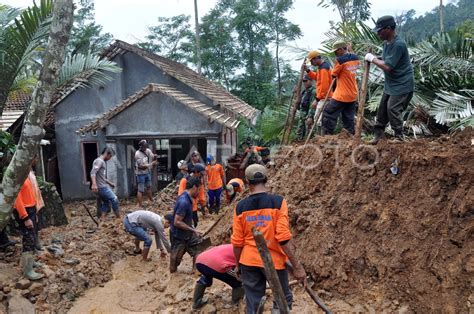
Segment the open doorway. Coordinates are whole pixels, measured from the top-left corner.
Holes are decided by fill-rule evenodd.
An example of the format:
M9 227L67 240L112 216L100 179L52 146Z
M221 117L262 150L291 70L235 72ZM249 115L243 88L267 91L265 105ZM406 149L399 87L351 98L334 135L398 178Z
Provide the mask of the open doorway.
M81 143L82 156L83 164L83 175L85 185L90 183L90 174L94 160L98 157L98 143L96 142L85 142Z

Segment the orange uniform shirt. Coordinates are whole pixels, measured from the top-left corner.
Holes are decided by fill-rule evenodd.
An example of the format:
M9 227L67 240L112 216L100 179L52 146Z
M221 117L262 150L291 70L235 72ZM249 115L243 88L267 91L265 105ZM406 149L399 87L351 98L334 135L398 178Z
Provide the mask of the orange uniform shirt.
M206 172L208 180L208 189L211 190L216 190L223 187L223 181L222 179L224 175L224 170L221 164L216 164L214 165L208 165L206 168Z
M257 193L250 196L240 201L237 205L234 213L233 224L233 232L231 238L231 242L234 247L242 248L242 252L239 263L247 266L264 267L253 237L251 229L255 226L263 235L267 242L268 248L272 256L273 261L277 270L285 269L285 264L288 258L282 249L280 243L291 239L291 232L289 227L288 210L286 201L283 197L266 193Z
M332 80L331 70L330 66L328 62L324 61L321 65L318 66L318 72L310 71L307 73L310 78L316 81L316 98L319 100L324 100L330 88ZM329 98L333 97L332 96L332 91L329 92Z
M25 219L28 215L26 209L28 207L32 207L36 205L36 200L35 191L31 182L29 178L27 178L21 188L17 197L15 201L14 206L19 215L20 219Z
M233 178L235 179L231 179L228 183L229 184L231 184L235 182L236 183L240 186L239 187L236 191L234 188L234 192L241 192L239 193L243 192L243 189L244 183L241 179L237 178Z
M336 89L334 93L332 98L340 102L353 102L357 100L358 90L356 79L356 74L360 64L359 58L356 54L348 53L336 58L336 62L334 68L332 72L332 76L337 78L337 82Z
M202 183L199 188L199 194L197 198L192 198L193 204L193 212L198 210L198 204L201 204L201 206L206 206L206 199L204 190L204 186ZM178 196L179 196L186 190L186 186L187 180L186 178L182 178L180 182L178 192Z

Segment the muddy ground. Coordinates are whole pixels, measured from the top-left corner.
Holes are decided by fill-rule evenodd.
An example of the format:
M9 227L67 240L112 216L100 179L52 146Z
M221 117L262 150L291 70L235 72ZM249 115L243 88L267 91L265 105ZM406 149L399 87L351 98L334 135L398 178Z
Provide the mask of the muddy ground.
M398 144L382 143L375 147L355 145L349 135L320 138L304 149L300 144L284 148L275 159L275 168L270 171L269 186L273 192L284 195L288 201L291 223L298 256L313 280L312 287L334 312L438 312L469 313L473 311L474 297L474 158L473 131L449 137ZM0 314L19 298L24 298L33 303L38 311L85 313L162 312L190 312L193 287L198 275L191 272L191 259L186 256L177 274L169 275L168 260L162 260L155 251L151 262L145 263L132 254L133 239L124 232L121 223L112 219L99 231L79 203L66 204L70 217L70 225L43 230L41 236L45 249L40 258L44 265L40 270L47 275L39 284L22 283L18 265L20 248L0 255ZM230 308L230 288L217 281L207 292L211 302L202 312L241 313L244 307ZM231 231L232 207L227 207L220 222L209 235L215 244L228 241ZM316 312L317 308L300 287L294 285L295 299L294 312ZM168 195L148 208L161 214L170 209ZM205 230L214 223L215 215L201 218L200 230ZM126 211L135 210L134 200L124 200L121 207ZM65 252L56 256L45 248L53 243ZM390 169L396 160L399 173L395 175Z

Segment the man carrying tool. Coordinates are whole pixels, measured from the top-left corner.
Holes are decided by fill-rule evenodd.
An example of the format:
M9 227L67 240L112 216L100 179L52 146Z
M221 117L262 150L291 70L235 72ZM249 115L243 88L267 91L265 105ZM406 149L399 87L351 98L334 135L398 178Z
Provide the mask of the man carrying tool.
M286 200L280 196L267 193L266 185L267 179L266 168L261 165L250 165L245 172L245 178L249 188L250 195L237 204L233 219L233 232L231 238L236 260L239 261L238 272L240 272L245 291L247 308L245 313L255 313L263 296L265 295L266 279L263 262L259 254L252 232L252 226L261 231L267 243L276 270L287 301L290 308L293 300L292 292L289 287L288 274L286 263L289 258L294 270L293 275L306 286L306 272L294 254L294 248L292 243L288 217L288 210Z
M95 193L97 193L100 199L100 208L101 215L100 217L102 223L103 221L104 223L110 204L112 208L116 217L120 219L119 206L119 202L117 197L111 188L116 187L113 183L107 179L107 166L106 162L112 158L114 154L113 149L109 147L105 147L102 152L102 153L98 158L94 160L90 174L92 183L91 190Z
M198 210L198 206L199 204L205 213L207 204L205 195L204 186L203 182L205 169L203 165L198 163L198 164L193 165L191 169L189 169L189 175L181 180L178 191L178 196L184 193L186 189L187 183L190 178L194 178L198 179L201 183L198 189L198 194L192 198L192 218L194 227L197 227L199 221Z
M148 144L147 140L143 139L139 141L139 148L135 154L135 162L137 185L137 200L140 208L143 208L143 194L146 190L146 194L150 202L153 202L152 193L151 187L152 187L151 181L152 177L152 170L158 163L156 155L148 148Z
M210 153L207 157L208 164L206 168L206 172L208 181L208 190L209 208L209 212L212 213L218 214L220 209L221 203L221 196L225 180L225 174L222 165L218 164L213 156Z
M304 68L307 73L308 77L316 81L316 96L315 103L312 104L309 111L307 121L306 121L308 129L310 130L313 123L313 117L319 113L322 109L323 103L327 95L330 99L332 95L330 88L332 80L331 71L331 67L329 63L323 59L319 51L315 50L309 52L307 59L310 60L311 65L319 68L316 72L310 70L305 63ZM320 127L321 121L321 116L317 122Z
M44 277L44 275L37 273L33 270L34 263L33 253L36 248L38 234L37 217L37 205L36 194L32 183L29 177L27 177L20 189L13 206L15 210L13 214L18 225L22 236L22 240L23 252L21 256L21 266L25 277L30 280L38 280ZM36 155L32 161L31 167L34 166L37 160Z
M383 70L385 78L384 87L384 91L377 113L377 118L375 126L375 138L369 143L376 144L384 137L385 126L389 123L395 134L395 141L403 141L403 121L402 114L409 104L412 98L414 89L414 74L408 50L406 44L402 38L396 34L396 22L392 16L383 16L377 20L375 29L373 29L384 42L383 46L382 59L378 59L377 57L370 53L365 56L365 60L376 65L378 67Z
M337 79L337 85L330 102L325 107L322 118L322 130L324 135L333 134L336 126L339 115L342 115L342 120L343 126L349 133L354 134L355 130L354 126L355 112L358 90L356 79L356 73L360 65L358 56L348 51L348 46L346 42L342 41L336 41L333 46L333 51L336 55L336 60L335 65L332 71L332 77Z
M297 135L299 140L305 139L306 131L306 121L308 117L308 113L315 97L315 91L313 79L306 74L303 78L303 83L304 87L299 98L299 125L297 131Z
M237 305L244 295L244 290L242 286L242 282L237 278L234 270L237 265L233 251L233 246L230 244L224 244L209 249L198 255L196 262L196 269L202 274L196 284L193 299L193 308L194 310L198 309L207 303L207 298L204 297L204 293L206 288L211 286L214 278L218 279L232 287L232 304Z
M230 205L237 195L237 193L242 193L243 191L244 184L242 180L238 178L234 178L230 180L226 186L226 195L227 203Z
M186 181L185 190L177 199L173 213L173 218L171 226L171 239L170 268L170 273L176 272L178 267L181 262L184 253L188 252L193 258L193 269L194 269L196 257L198 253L198 245L195 245L195 239L201 237L201 232L198 231L192 226L193 222L193 199L198 197L201 181L199 177L191 176Z
M169 227L169 222L165 220L159 215L150 211L138 210L126 215L123 222L126 231L135 237L135 248L134 253L138 254L142 253L143 261L149 261L148 255L152 244L152 240L148 234L147 229L153 230L155 236L156 246L160 251L160 255L163 259L171 251L171 247L163 229ZM144 246L143 250L140 250L140 241L144 241Z

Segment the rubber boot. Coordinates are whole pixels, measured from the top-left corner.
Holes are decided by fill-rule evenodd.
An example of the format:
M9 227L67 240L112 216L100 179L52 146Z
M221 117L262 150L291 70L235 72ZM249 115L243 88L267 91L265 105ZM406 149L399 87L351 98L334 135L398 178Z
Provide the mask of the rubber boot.
M385 137L383 132L376 130L375 133L374 139L373 139L370 141L369 142L370 145L376 145L379 141Z
M37 251L41 251L42 249L41 241L40 240L38 236L39 235L36 235L35 244L35 248Z
M207 304L208 300L205 296L204 298L204 294L206 287L207 286L197 283L196 284L193 297L193 304L192 306L193 310L196 310Z
M237 287L232 289L232 304L235 305L239 303L243 298L245 296L245 292L243 287L241 286L242 287Z
M33 270L33 265L34 261L33 256L31 252L23 252L21 258L21 265L23 270L23 274L27 279L32 280L37 280L41 279L45 276L44 275L37 273Z

